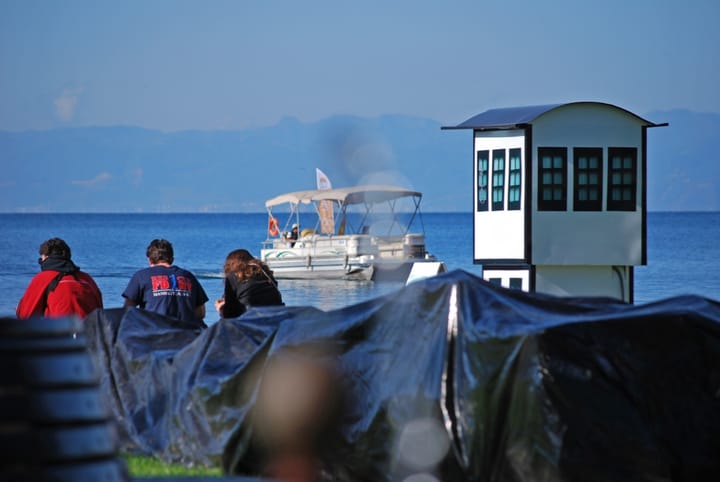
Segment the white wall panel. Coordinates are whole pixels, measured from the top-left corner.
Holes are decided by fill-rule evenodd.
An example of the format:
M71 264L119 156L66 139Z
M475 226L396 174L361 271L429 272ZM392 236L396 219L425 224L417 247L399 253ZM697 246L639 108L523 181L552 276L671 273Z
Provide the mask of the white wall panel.
M509 159L506 155L504 210L475 212L474 253L474 259L522 259L524 255L525 244L524 207L524 195L521 196L521 210L507 211L507 193L509 174ZM508 149L520 148L522 153L521 164L523 168L521 179L522 193L526 188L526 178L524 170L525 156L525 142L524 131L520 130L476 132L474 142L475 152L482 150L490 150L489 179L489 203L492 204L492 151L498 149ZM477 157L474 159L474 184L473 199L476 199L477 187Z
M627 300L629 287L625 272L619 274L610 266L581 266L569 267L547 266L537 266L536 271L536 291L557 296L599 296L612 297L622 300Z
M623 111L605 106L584 104L567 106L553 110L539 117L533 124L533 165L534 181L532 187L532 263L538 265L639 265L642 261L642 194L643 190L642 127L635 117ZM539 147L567 147L568 170L567 211L537 211L537 153ZM574 147L603 147L603 211L593 212L573 212L573 151ZM607 161L608 147L635 147L637 151L637 186L635 211L606 211L607 201Z

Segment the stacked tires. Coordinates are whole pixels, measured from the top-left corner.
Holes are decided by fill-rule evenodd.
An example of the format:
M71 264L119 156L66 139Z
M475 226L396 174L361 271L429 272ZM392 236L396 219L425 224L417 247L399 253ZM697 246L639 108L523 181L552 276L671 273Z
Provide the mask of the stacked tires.
M115 423L100 396L98 374L88 351L82 329L82 321L72 318L53 319L39 318L24 320L1 318L0 323L0 481L125 482L130 480L124 462L118 457Z

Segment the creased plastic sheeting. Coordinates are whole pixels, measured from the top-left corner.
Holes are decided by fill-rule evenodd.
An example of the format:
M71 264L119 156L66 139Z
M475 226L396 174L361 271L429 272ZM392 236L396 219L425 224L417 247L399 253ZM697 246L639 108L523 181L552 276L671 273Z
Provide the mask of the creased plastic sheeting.
M325 446L316 448L322 453L326 471L339 480L398 480L419 471L433 471L440 467L448 474L460 475L455 458L449 455L449 437L442 414L442 396L447 367L449 345L447 341L448 308L453 280L441 282L412 285L396 293L332 312L316 313L297 322L284 322L279 327L268 354L270 358L292 357L307 353L320 358L319 363L333 360L343 383L336 387L345 403L343 416L342 440L329 439ZM230 443L223 463L227 472L242 474L255 471L266 462L272 462L272 455L257 449L256 439L240 450ZM242 427L241 434L263 431L251 421ZM458 272L459 279L468 276ZM246 441L250 436L237 437Z
M204 330L143 310L130 308L99 310L89 315L85 322L89 347L101 370L101 390L117 419L124 437L123 450L156 456L167 461L187 464L218 465L226 442L235 429L236 422L243 419L252 399L252 393L245 392L243 378L248 376L251 361L256 354L264 351L279 322L289 316L281 309L255 310L243 320L222 320Z
M393 294L332 312L303 308L252 310L239 319L221 321L199 334L137 310L105 310L87 319L90 337L106 372L103 385L133 447L172 462L222 464L227 473L256 475L275 455L262 414L262 400L275 365L302 366L302 360L332 365L340 376L334 388L341 394L342 412L334 432L322 432L328 444L313 445L327 475L338 480L402 480L417 474L442 480L505 481L665 481L718 480L720 459L720 304L695 296L678 297L638 307L604 299L564 299L497 288L465 272L455 271L414 283ZM280 410L291 411L304 400L300 389L281 399Z

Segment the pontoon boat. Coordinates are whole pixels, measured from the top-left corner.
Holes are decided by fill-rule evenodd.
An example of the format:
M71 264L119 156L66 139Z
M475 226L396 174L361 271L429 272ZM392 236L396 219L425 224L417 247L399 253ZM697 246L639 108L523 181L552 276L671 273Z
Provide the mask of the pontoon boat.
M274 272L275 277L287 279L311 279L406 280L414 264L436 260L426 249L424 232L409 232L414 222L423 223L419 209L422 193L401 187L385 185L365 185L334 189L299 191L280 195L266 201L268 216L268 236L261 249L261 258ZM297 240L290 236L291 226L298 224ZM287 218L282 226L278 220L284 214Z

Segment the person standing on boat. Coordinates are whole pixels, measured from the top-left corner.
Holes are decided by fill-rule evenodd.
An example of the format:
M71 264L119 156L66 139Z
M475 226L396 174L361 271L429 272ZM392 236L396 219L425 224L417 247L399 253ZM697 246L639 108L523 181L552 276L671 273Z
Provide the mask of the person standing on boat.
M32 316L61 317L73 315L84 319L90 312L103 307L102 295L93 278L88 274L81 271L71 260L71 250L69 246L62 238L51 238L40 245L38 262L41 268L41 272L34 276L18 304L16 311L17 318L24 319Z
M296 240L297 242L298 236L298 228L299 230L298 224L293 224L290 232L286 234L286 240L290 243L290 247L294 247Z
M186 321L202 321L206 313L205 304L209 299L206 293L194 275L190 272L173 264L174 258L173 244L164 239L153 239L145 251L150 267L139 270L134 274L122 295L125 299L124 305L129 308L138 306L143 309Z
M215 302L216 309L222 318L233 318L241 315L249 308L253 306L277 306L284 305L282 297L272 271L266 264L255 258L246 249L237 249L227 255L224 266L225 283L223 297Z

